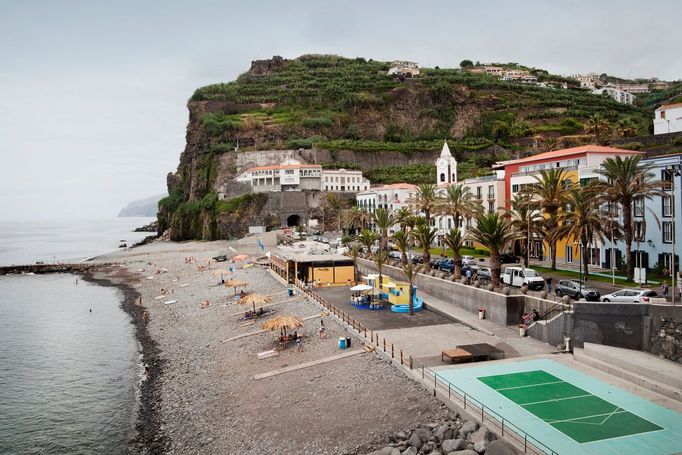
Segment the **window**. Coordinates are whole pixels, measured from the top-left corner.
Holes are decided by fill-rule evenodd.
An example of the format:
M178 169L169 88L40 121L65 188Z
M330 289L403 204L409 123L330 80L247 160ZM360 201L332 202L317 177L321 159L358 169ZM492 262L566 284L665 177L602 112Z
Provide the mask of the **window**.
M466 228L468 229L472 227L472 219L471 217L467 217L466 220Z
M640 221L636 221L634 224L634 240L637 241L644 241L644 239L646 232L646 227L644 222Z
M644 215L644 199L642 198L638 198L634 200L634 216L641 217Z
M445 175L446 174L442 173L440 175L440 182L445 182Z
M666 243L672 243L673 239L673 223L671 222L664 222L662 223L663 231L663 242Z
M565 248L565 259L566 263L572 263L573 261L573 250L572 246L567 245Z
M494 199L495 197L495 192L494 185L489 185L488 188L488 198L490 199Z
M494 201L488 201L488 213L494 213L495 211L495 205Z
M672 196L664 196L662 197L663 215L665 217L669 217L674 216L674 209L672 201Z
M517 193L519 190L519 186L518 184L514 184L513 186L512 184L512 193Z
M476 198L478 199L482 199L482 189L481 187L477 187L476 190Z
M294 171L292 170L285 170L285 174L289 175L293 175L294 173Z

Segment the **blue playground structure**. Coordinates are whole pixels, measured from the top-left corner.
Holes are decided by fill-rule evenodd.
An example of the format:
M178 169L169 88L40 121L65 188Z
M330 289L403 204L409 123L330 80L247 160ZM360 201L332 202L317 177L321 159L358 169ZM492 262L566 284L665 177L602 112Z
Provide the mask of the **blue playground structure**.
M402 313L409 313L409 305L405 304L400 304L398 305L391 305L391 312ZM423 299L415 295L413 299L413 311L421 311L423 308Z

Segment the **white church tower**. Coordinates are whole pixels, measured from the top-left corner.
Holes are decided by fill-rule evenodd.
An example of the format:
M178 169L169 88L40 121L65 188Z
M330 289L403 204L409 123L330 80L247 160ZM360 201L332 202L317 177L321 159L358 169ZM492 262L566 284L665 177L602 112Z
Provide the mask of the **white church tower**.
M457 162L450 152L447 142L445 140L440 156L436 161L437 173L437 185L444 186L452 184L457 182Z

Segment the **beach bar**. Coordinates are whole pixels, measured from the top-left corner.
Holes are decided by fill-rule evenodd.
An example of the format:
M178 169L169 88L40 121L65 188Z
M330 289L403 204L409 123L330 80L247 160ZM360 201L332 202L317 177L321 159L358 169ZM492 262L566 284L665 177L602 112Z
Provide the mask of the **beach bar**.
M290 283L294 283L296 279L305 283L315 283L319 286L345 286L353 282L354 276L354 268L352 259L343 255L333 254L312 255L278 252L270 256L270 268Z

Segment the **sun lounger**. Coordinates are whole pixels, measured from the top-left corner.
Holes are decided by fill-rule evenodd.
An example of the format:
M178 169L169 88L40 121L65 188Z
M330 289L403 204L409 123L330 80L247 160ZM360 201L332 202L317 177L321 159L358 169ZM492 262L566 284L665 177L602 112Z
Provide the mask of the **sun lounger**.
M275 356L277 356L279 353L274 349L271 350L262 352L261 352L257 354L257 358L260 360Z

